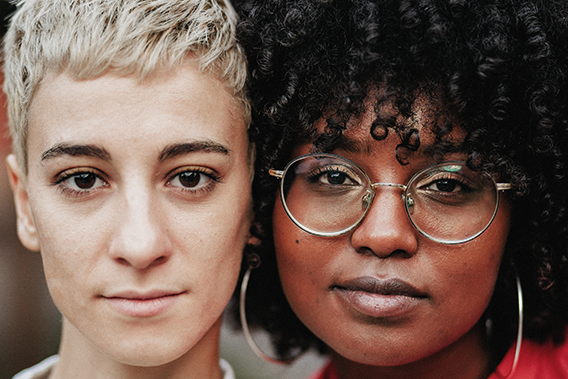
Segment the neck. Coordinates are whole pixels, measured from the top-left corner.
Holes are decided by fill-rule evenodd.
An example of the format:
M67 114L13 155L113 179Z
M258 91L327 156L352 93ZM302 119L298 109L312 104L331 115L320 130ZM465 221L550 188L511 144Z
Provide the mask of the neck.
M217 320L213 327L206 333L200 341L184 354L164 364L153 366L130 365L119 361L101 351L82 335L68 320L64 318L62 337L59 353L59 361L51 373L50 379L70 379L74 378L103 379L194 379L202 378L219 379L223 377L219 365L219 353L218 349L220 330L222 319Z
M331 359L337 371L339 379L443 379L483 379L489 376L492 369L490 355L485 343L483 330L480 326L476 326L451 345L431 356L401 366L374 366L351 361L334 352L331 353Z

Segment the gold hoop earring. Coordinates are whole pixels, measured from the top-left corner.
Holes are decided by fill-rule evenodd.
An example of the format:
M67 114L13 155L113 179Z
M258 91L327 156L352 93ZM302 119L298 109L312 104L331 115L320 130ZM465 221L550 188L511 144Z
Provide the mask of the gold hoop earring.
M291 363L294 359L282 360L273 358L265 354L258 346L255 342L250 332L246 316L245 304L246 300L246 293L248 286L248 284L252 270L260 265L260 257L256 254L250 254L248 257L249 266L243 277L240 289L239 310L241 324L245 338L249 346L257 356L266 361L274 364L285 365Z
M516 370L519 358L522 342L523 333L524 311L524 307L523 294L520 279L518 275L516 275L516 282L518 302L518 322L517 335L515 347L515 352L512 366L508 374L503 377L497 373L498 376L504 379L506 379L512 376Z

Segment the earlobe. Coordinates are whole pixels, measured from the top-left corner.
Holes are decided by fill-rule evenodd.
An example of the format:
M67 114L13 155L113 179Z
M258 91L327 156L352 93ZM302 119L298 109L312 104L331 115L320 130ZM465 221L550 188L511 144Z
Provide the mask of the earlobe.
M249 235L248 242L249 245L257 246L260 245L260 240L258 238L251 235Z
M253 229L257 229L258 230L260 228L258 223L257 222L253 222L251 226L249 231L247 244L250 245L255 246L259 246L261 243L260 239L254 236L252 232ZM251 209L251 219L254 217Z
M25 178L14 154L10 154L6 159L10 184L14 194L14 198L17 217L17 230L20 240L25 247L32 251L39 251L39 241L38 241L36 228L32 218Z

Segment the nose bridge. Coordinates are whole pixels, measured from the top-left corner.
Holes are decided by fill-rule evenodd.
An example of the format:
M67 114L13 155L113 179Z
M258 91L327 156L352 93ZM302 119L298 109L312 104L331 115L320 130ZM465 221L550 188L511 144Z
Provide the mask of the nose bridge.
M127 263L137 268L145 268L157 261L163 261L168 254L168 241L164 231L164 227L160 216L161 208L157 203L158 198L150 186L136 185L132 184L124 187L119 200L120 204L117 208L118 213L115 237L111 245L111 253L115 259L123 263Z
M384 182L370 184L373 191L373 197L372 201L369 205L370 208L368 213L372 212L374 208L379 211L379 215L386 216L387 213L397 213L401 208L406 217L406 212L404 208L404 202L406 186L401 184Z
M399 191L395 191L400 189L399 195L404 207L405 194L407 186L402 184L385 182L378 182L370 184L371 192L366 196L365 200L368 204L368 207L372 207L374 203L381 200L374 200L378 197L386 196L387 193L391 192L395 193ZM394 191L389 191L388 189L392 189ZM386 191L386 193L381 193ZM387 188L380 188L385 187Z
M404 251L412 255L417 247L417 241L415 231L407 215L404 203L406 186L401 184L384 182L372 183L373 196L369 208L365 217L354 231L352 239L354 247L358 250L371 251L378 256L387 256L396 251Z
M133 189L126 193L125 192L124 204L125 208L124 210L125 224L123 229L125 233L129 233L138 234L142 232L146 232L153 235L155 231L153 227L155 215L152 210L152 203L151 196L148 191L139 189Z

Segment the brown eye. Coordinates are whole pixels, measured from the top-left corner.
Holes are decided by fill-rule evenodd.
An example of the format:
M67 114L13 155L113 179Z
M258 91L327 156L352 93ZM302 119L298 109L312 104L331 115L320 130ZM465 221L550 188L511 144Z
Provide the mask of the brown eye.
M206 171L202 168L196 168L186 169L186 171L178 171L178 173L172 176L168 183L169 186L192 192L196 192L213 188L218 181L218 177L210 170Z
M452 192L458 187L458 183L456 181L452 180L446 180L442 179L444 180L439 180L435 182L437 189L438 190L444 192Z
M86 171L73 171L69 173L63 173L61 178L55 183L65 190L66 194L74 193L75 194L86 194L103 187L107 187L109 183L99 175L94 172Z
M344 184L347 179L347 177L345 174L336 172L338 173L328 173L327 178L327 182L331 184L335 184L339 185L340 184Z
M179 181L181 185L185 187L190 188L196 187L199 183L201 179L201 174L197 172L184 172L179 175Z
M97 179L96 175L91 173L82 173L75 176L74 177L74 182L76 186L80 189L88 189L92 188L95 184Z

